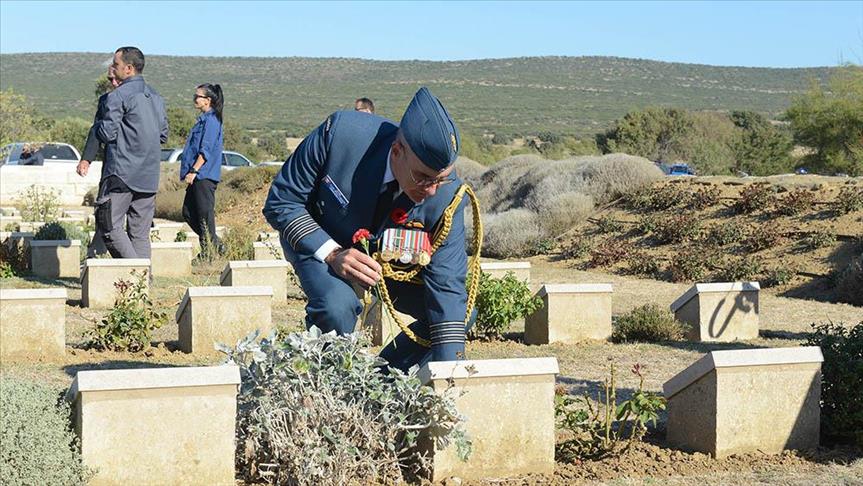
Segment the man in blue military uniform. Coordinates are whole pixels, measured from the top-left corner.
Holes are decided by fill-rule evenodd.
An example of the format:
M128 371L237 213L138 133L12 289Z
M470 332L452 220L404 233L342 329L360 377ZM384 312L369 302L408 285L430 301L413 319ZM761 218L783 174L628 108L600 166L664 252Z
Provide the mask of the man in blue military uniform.
M461 185L453 166L458 154L460 139L458 129L441 102L423 87L413 97L399 125L378 115L348 111L336 112L304 139L274 180L263 211L268 222L279 232L286 259L291 263L308 298L306 324L342 334L352 332L363 306L351 284L372 287L381 279L381 265L363 251L352 247L352 237L358 229L368 229L374 237L406 220L432 234ZM450 208L451 227L419 274L420 284L386 279L387 288L396 309L417 319L409 328L411 336L401 333L380 353L392 366L404 370L415 364L458 359L464 352L467 295L465 284L467 261L462 199L457 208ZM404 211L398 222L389 216L397 208Z

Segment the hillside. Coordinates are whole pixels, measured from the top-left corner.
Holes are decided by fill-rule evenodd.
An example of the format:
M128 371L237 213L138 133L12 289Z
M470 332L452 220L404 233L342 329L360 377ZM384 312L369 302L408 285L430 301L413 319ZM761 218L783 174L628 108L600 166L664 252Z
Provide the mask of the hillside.
M218 82L225 88L227 116L248 129L285 129L288 135L303 135L335 109L348 107L357 96L374 98L381 115L397 118L417 86L426 85L439 95L465 130L473 133L488 132L515 134L545 131L590 136L630 110L656 104L701 110L752 109L774 117L785 109L793 95L804 91L813 79L824 80L830 75L831 68L790 69L722 67L606 57L545 57L443 62L417 61L379 61L337 58L268 58L147 56L146 78L163 94L169 105L188 107L193 87L203 82ZM12 89L31 98L39 110L49 117L76 116L89 119L94 109L94 82L105 70L110 53L46 53L0 55L0 89Z

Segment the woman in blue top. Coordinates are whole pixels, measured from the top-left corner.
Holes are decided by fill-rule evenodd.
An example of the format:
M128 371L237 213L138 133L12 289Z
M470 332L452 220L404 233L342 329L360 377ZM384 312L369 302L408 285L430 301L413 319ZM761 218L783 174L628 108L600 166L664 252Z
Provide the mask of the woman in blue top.
M214 248L221 253L223 247L215 232L215 219L214 212L216 187L220 179L223 144L222 112L223 108L223 95L220 85L202 84L196 88L193 102L201 113L191 130L181 156L180 179L188 184L183 204L182 212L184 220L200 238L202 249L207 250L211 242Z

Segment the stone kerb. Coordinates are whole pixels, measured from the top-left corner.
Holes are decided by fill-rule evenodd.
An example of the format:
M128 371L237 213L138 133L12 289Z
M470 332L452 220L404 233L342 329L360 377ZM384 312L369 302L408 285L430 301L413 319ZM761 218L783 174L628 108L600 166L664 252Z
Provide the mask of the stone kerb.
M97 470L96 475L88 484L95 485L139 484L234 485L236 398L240 376L238 367L231 365L208 367L79 371L66 397L73 402L76 431L79 437L83 461L87 467Z
M265 336L272 326L271 310L274 290L268 286L243 286L221 287L209 287L192 287L188 288L175 315L179 328L179 341L180 349L187 353L204 354L218 354L213 345L219 343L232 345L249 333L257 329Z
M50 360L62 357L65 353L65 306L68 295L66 289L0 289L0 314L2 322L0 326L0 362L10 360Z
M191 275L192 269L193 247L193 243L187 241L185 242L155 242L151 243L151 263L153 275L160 277L178 277Z
M423 436L423 446L429 451L432 464L432 481L436 482L454 476L464 479L500 478L530 473L551 474L555 469L554 452L555 441L554 400L555 376L559 371L556 358L528 358L524 359L507 359L430 362L420 369L418 377L440 394L446 393L456 397L456 409L467 418L465 426L474 449L467 463L459 460L454 443L442 450Z
M266 242L254 242L254 260L284 260L284 255L282 247L278 241L273 242L270 241Z
M114 285L118 280L136 280L132 275L133 270L139 274L150 271L151 261L147 259L121 259L99 258L97 259L87 259L81 274L82 300L82 307L104 308L113 307L116 297L116 289ZM149 289L149 276L144 282Z
M759 331L759 293L760 287L758 282L727 282L723 283L697 283L671 304L671 310L677 319L690 325L690 329L687 338L693 341L714 342L729 342L737 340L748 340L757 338Z
M481 268L482 272L490 275L491 277L499 279L505 277L508 272L512 272L517 279L526 283L530 283L530 276L531 266L530 262L481 262Z
M234 286L248 286L261 285L273 287L273 302L282 303L287 302L288 280L288 273L293 271L290 263L284 260L274 260L246 261L231 261L227 263L220 277L220 285L229 287Z
M31 269L32 273L38 276L48 278L69 278L78 277L80 273L81 245L80 240L30 240Z
M717 351L709 353L665 383L662 389L668 401L667 440L673 446L686 450L707 453L719 458L734 454L760 452L774 454L786 449L810 449L819 444L820 415L821 365L823 358L819 347L796 347Z
M545 284L537 294L542 300L543 306L525 319L525 344L545 344L557 342L571 343L591 339L606 340L612 335L612 300L613 288L611 284Z

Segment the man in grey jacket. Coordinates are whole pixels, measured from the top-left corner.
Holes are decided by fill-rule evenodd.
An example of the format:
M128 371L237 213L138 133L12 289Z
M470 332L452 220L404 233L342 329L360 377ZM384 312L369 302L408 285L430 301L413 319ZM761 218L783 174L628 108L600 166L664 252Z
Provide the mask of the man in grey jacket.
M96 203L96 231L102 235L109 251L114 258L150 258L151 252L149 234L155 208L155 198L159 182L160 145L168 140L168 125L164 102L160 95L146 83L141 75L144 68L144 54L136 47L122 47L115 52L112 67L120 85L106 97L104 117L94 123L93 130L100 141L105 144L106 151Z

